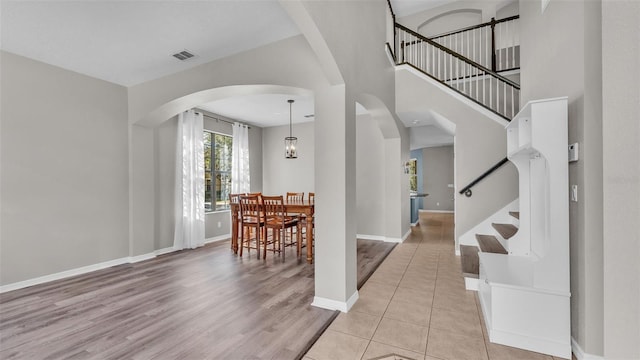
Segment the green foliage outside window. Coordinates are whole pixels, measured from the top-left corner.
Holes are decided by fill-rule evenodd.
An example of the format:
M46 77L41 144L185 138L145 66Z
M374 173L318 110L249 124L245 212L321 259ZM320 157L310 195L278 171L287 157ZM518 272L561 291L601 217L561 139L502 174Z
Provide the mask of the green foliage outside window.
M410 191L413 192L417 192L417 159L410 159L409 162L409 171Z
M204 136L205 177L205 210L209 211L224 210L229 208L228 196L231 190L232 137L231 136L205 131Z

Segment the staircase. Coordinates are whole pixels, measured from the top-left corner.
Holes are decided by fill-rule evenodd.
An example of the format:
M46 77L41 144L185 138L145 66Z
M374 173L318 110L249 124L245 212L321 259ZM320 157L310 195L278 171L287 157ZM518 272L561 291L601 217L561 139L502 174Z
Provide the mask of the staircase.
M567 110L567 98L560 98L529 102L507 127L508 157L519 170L519 199L508 205L460 237L460 249L462 268L467 289L478 291L487 330L490 341L569 359L571 355L570 331L569 242L568 216Z
M408 66L478 104L507 121L507 158L518 168L519 198L459 237L459 252L467 289L478 291L489 341L564 358L571 359L568 224L567 108L567 98L542 100L529 103L520 110L520 86L505 73L517 69L519 62L519 44L511 43L498 52L493 41L488 52L486 33L476 27L429 39L395 22L393 56L396 65ZM500 162L490 169L489 174L505 162ZM471 189L461 192L471 197ZM501 75L497 69L506 70Z
M519 52L519 48L512 44L499 52L495 50L495 43L490 41L482 27L490 25L483 24L468 30L462 30L453 34L440 36L433 40L426 37L400 24L395 23L394 53L396 65L408 65L447 86L505 119L510 120L519 109L520 86L515 81L497 73L498 66L508 68L503 71L510 71L519 70L519 54L516 63L516 56ZM518 19L510 18L495 23L512 22ZM491 63L493 70L482 64ZM507 65L502 65L502 58ZM444 45L448 44L451 48Z

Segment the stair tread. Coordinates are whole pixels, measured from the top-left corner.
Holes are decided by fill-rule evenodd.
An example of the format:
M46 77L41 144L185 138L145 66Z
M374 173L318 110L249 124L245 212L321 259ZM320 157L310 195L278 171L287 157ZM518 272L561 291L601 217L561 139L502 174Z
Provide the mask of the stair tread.
M465 245L460 245L461 261L462 271L466 277L478 277L479 273L479 248L475 246Z
M518 219L519 219L520 212L518 211L510 211L509 214L510 215Z
M518 230L519 229L515 226L511 224L506 224L492 223L493 228L505 239L508 239L515 235Z
M509 254L506 250L495 236L491 235L486 235L476 234L476 238L482 251L483 252L492 253L505 254Z
M479 249L475 246L471 246L461 245L461 262L462 270L464 277L469 277L478 278L479 274L479 255L478 257Z

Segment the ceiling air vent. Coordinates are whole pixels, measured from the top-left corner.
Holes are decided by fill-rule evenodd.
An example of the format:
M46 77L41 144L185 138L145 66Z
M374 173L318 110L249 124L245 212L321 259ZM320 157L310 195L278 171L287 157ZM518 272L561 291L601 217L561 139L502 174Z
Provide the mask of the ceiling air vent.
M194 57L195 55L186 50L179 52L172 55L174 57L182 61L184 61Z

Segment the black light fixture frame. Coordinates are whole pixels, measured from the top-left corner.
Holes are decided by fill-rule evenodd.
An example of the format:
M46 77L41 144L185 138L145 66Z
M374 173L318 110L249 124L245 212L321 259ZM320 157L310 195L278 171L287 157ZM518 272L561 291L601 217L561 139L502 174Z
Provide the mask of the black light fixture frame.
M294 101L293 99L286 100L289 104L290 109L289 110L290 119L289 128L289 136L285 138L284 143L285 141L285 159L297 159L297 151L296 147L297 143L297 137L292 136L292 105Z

